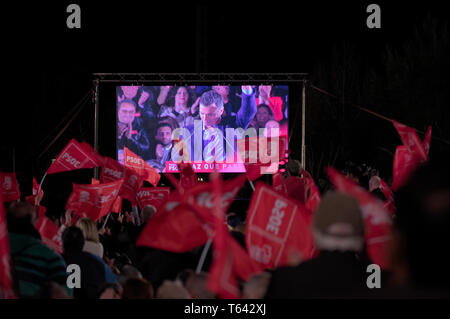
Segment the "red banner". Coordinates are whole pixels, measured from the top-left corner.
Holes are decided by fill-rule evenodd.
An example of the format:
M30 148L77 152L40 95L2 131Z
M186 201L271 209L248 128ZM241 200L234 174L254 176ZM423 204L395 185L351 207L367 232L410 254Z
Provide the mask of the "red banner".
M321 198L319 190L314 181L312 177L307 171L303 169L302 172L305 183L305 196L306 200L305 207L312 212L316 210L320 203Z
M199 184L200 184L198 180L197 176L193 170L191 165L186 163L181 163L179 164L180 174L180 186L185 190L189 189Z
M158 210L158 207L166 201L169 196L170 192L170 187L142 187L137 194L137 199L140 209L148 205L155 207L156 210Z
M155 188L160 180L160 174L153 168L142 159L138 156L129 150L128 148L124 147L124 163L127 168L135 170L144 180L150 182Z
M125 168L125 176L123 185L119 194L122 198L129 200L131 202L132 206L136 206L137 204L136 195L139 190L142 186L144 181L140 175L135 171L131 169L127 168Z
M187 205L181 202L180 196L176 193L172 193L169 198L152 217L147 223L137 241L135 246L145 246L178 253L189 251L206 243L208 237L202 224L191 208Z
M393 172L393 182L392 189L395 191L399 189L403 185L404 185L418 165L427 161L428 161L428 154L430 146L431 136L431 126L428 127L424 141L422 142L418 136L415 129L409 127L393 120L393 123L401 138L403 143L403 146L398 146L394 157Z
M386 199L383 207L393 215L394 215L396 210L395 205L394 195L393 193L386 183L380 178L379 177L380 183L380 188L383 194Z
M212 189L214 196L214 206L211 213L214 217L214 224L215 234L213 238L214 258L211 267L208 282L208 288L217 294L219 298L240 298L240 292L238 284L238 278L245 280L249 279L251 275L262 270L258 264L248 256L247 252L234 240L224 225L225 217L225 212L223 205L220 204L223 197L224 186L219 174L212 177Z
M44 193L42 189L39 190L39 185L34 177L33 178L32 195L28 196L25 198L28 203L34 206L38 206L43 197ZM36 196L38 192L39 191L39 196Z
M68 171L80 169L97 167L103 164L98 161L96 157L94 156L82 146L73 138L64 148L53 163L51 165L47 171L47 174L50 174Z
M11 267L9 247L9 240L7 227L6 214L4 208L2 192L2 183L0 186L0 299L15 299L15 295L13 289L13 282L11 274Z
M16 200L20 199L21 194L18 181L17 181L15 172L5 173L0 172L0 183L2 187L3 202L7 202L16 201Z
M98 166L101 166L103 162L103 157L97 152L94 149L91 145L84 141L82 141L80 145L90 156L90 157L95 158L96 162L97 162Z
M284 177L283 177L282 173L278 172L272 175L272 188L276 191L281 193L282 194L287 195L287 190Z
M363 215L365 226L365 240L368 253L373 262L377 264L383 269L389 268L388 247L392 239L392 219L390 215L383 207L383 203L374 197L363 188L352 181L348 179L333 168L329 166L327 172L331 180L337 191L347 194L357 199L360 205Z
M393 169L393 179L392 190L397 191L401 186L405 184L418 165L420 164L418 158L414 154L410 152L406 146L402 145L403 146L397 146L396 151L394 156Z
M213 224L213 217L211 212L214 208L214 204L215 200L213 194L212 183L204 183L198 185L184 193L184 201L195 209L196 213L205 221L209 221ZM225 181L223 182L221 199L220 202L221 208L226 212L232 203L233 200L245 182L247 176L243 175L241 175L231 180Z
M300 253L305 261L310 258L313 247L313 241L310 229L311 217L311 213L298 202L286 197L274 191L264 184L259 184L254 192L248 212L247 221L246 243L251 257L266 268L276 268L282 266L287 265L291 254Z
M64 224L59 227L51 220L47 216L43 216L39 221L36 226L36 228L40 234L43 243L60 254L63 252L62 238L62 234L65 228Z
M81 217L84 213L88 217L96 221L109 213L118 195L123 182L123 179L113 182L95 185L87 185L73 184L73 191L68 200L66 205L66 209L70 209L77 213Z
M109 157L104 157L104 161L102 166L101 169L100 179L101 183L106 183L115 181L121 179L125 177L125 167L116 160Z
M121 196L117 196L117 197L113 204L111 208L111 212L116 213L121 213L122 207L122 200Z
M143 181L142 177L135 171L132 169L125 167L117 161L113 159L108 157L104 157L104 162L101 169L100 182L105 183L112 182L123 178L124 182L120 190L119 194L122 198L130 201L133 206L137 204L136 199L136 195L139 189L142 187Z

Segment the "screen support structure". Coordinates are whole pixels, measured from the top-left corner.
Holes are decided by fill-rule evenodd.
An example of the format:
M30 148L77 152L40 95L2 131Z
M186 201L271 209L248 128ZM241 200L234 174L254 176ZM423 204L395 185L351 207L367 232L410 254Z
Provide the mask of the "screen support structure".
M94 82L94 87L95 91L94 96L94 147L95 151L99 152L98 141L98 133L99 113L99 79L95 79ZM95 168L94 169L94 178L98 180L99 178L99 168L97 167Z
M171 83L181 85L186 85L189 83L215 83L225 85L232 83L247 83L272 85L278 83L301 83L302 87L302 120L301 162L302 168L306 169L306 147L305 143L306 125L306 88L308 73L93 73L95 91L94 100L95 113L94 120L94 148L98 153L98 126L99 108L98 104L99 96L99 87L100 83L121 83L131 85L141 85L144 83ZM95 168L94 173L95 178L98 179L98 168Z

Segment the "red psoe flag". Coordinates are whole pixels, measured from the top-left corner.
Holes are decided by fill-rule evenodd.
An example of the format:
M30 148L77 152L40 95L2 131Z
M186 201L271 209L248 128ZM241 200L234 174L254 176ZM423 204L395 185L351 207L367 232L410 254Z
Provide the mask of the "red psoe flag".
M103 164L103 157L96 151L94 149L91 145L84 141L83 140L80 144L80 145L93 159L94 157L96 161L99 167L100 166Z
M111 208L111 212L116 213L120 213L122 208L122 200L121 196L117 196L117 197L113 204Z
M103 164L101 168L100 181L101 183L105 183L112 182L125 177L125 167L116 160L109 157L104 157L103 160L104 158Z
M246 243L251 258L258 262L265 268L277 268L288 264L290 255L294 253L300 253L305 261L309 259L313 246L313 241L310 229L311 219L311 213L300 203L272 190L269 186L260 183L253 194L248 212L247 220Z
M125 167L135 170L144 180L150 182L155 188L160 180L160 174L146 162L138 156L129 150L128 148L124 147L124 161Z
M383 207L389 212L392 214L390 215L394 215L396 210L395 205L394 194L386 183L385 181L380 178L380 188L386 200Z
M14 172L4 173L0 172L0 184L2 188L3 201L6 202L16 201L16 200L20 199L21 194L18 181L17 182L16 173Z
M136 243L136 246L145 246L178 253L186 252L205 244L208 238L205 228L195 214L192 208L182 202L178 194L172 193L168 200L162 205L158 211L146 224Z
M224 225L225 219L225 212L221 203L223 185L220 177L215 175L212 182L214 205L212 212L214 219L214 229L215 234L213 238L214 259L211 267L207 285L209 289L217 294L221 299L240 298L240 291L238 283L238 279L248 280L255 273L262 271L262 267L248 256L247 252L234 240Z
M62 234L65 228L64 224L59 227L51 220L47 216L43 216L39 221L36 226L36 228L40 234L42 239L43 243L60 254L63 252L62 238Z
M191 165L188 163L180 163L178 165L180 172L180 183L181 187L185 190L189 189L199 184L200 184L198 180L197 176L193 170Z
M9 247L9 242L7 226L6 215L4 208L2 192L2 184L0 184L0 299L15 299L15 296L13 288L13 282L11 274L11 267Z
M77 215L82 216L86 213L86 216L96 221L109 213L118 195L123 182L122 179L113 182L95 185L87 185L73 184L73 191L68 200L66 205L66 209L73 210Z
M401 186L405 184L415 169L421 164L429 160L428 156L430 145L432 129L430 125L428 128L423 143L417 135L416 130L393 120L393 123L402 140L403 144L402 146L398 146L395 153L393 167L393 179L392 190L397 191Z
M64 148L51 165L47 171L47 174L51 174L68 171L87 168L93 168L101 165L103 163L99 163L97 158L88 151L79 143L75 139L71 139L71 140Z
M312 177L307 171L303 169L302 171L304 182L305 180L305 197L306 199L305 206L309 211L314 212L317 208L319 206L320 202L321 199L319 190L314 181Z
M212 183L202 183L189 190L184 193L184 202L191 206L203 221L213 223L213 216L211 213L214 208L215 201ZM247 176L243 175L240 175L233 179L222 182L222 188L221 197L219 201L221 208L226 212L232 203L233 200L245 182Z
M419 158L413 154L415 153L410 152L406 146L402 145L401 146L397 146L396 151L394 156L393 169L393 177L392 190L397 191L400 187L406 183L416 168L420 163Z
M25 198L28 203L34 206L39 206L40 203L43 197L44 193L42 189L39 190L39 185L34 177L33 178L32 195L28 196ZM39 196L37 196L38 191L39 191Z
M142 187L137 194L137 201L141 209L148 205L155 207L156 210L158 210L158 207L166 201L169 196L170 192L170 187Z
M284 195L287 195L287 190L284 177L283 176L280 172L278 172L272 175L272 187L275 191L279 192Z
M374 197L368 192L360 186L348 179L332 167L328 167L327 172L331 180L337 191L353 197L358 200L362 211L365 227L365 241L368 253L373 262L377 264L383 269L389 269L388 249L392 239L392 219L389 213L383 207L383 203Z
M413 156L417 158L418 162L421 163L428 161L428 155L426 151L422 142L417 134L416 130L403 124L393 121L393 123L402 140L404 146L406 146L409 152L413 154Z
M119 195L123 198L128 200L131 202L132 206L136 206L137 204L136 196L139 190L142 186L144 181L142 178L135 170L128 168L125 167L125 173L124 182L120 191Z

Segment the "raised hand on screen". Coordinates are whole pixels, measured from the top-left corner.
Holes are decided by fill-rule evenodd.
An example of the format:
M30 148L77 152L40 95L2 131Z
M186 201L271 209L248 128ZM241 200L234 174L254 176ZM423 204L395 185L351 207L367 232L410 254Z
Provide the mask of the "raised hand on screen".
M194 103L191 108L191 113L194 114L197 112L200 100L200 97L198 97Z
M149 97L149 93L145 91L142 91L142 92L139 99L138 104L140 106L141 106L146 102Z
M253 86L242 86L242 90L243 94L247 95L251 95L253 90L252 87Z

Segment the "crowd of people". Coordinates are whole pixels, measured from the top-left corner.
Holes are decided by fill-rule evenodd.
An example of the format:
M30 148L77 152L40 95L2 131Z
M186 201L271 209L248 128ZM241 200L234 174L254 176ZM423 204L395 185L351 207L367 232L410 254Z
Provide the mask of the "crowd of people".
M317 253L313 259L304 260L298 256L282 267L265 270L240 283L241 297L251 299L306 298L405 298L450 297L449 257L445 252L450 242L448 231L450 227L450 173L448 162L441 160L432 160L417 169L406 184L395 193L395 207L393 237L388 254L391 267L381 273L381 289L369 289L367 285L367 266L373 263L366 251L364 213L355 198L335 191L332 187L322 188L321 201L313 215L312 232ZM129 299L173 298L180 299L215 299L217 295L209 290L207 283L213 255L210 248L199 272L197 268L204 246L197 247L185 253L176 253L154 248L136 246L136 241L148 221L154 217L155 210L149 207L139 208L102 218L96 222L88 218L80 218L73 224L71 212L63 213L57 224L66 226L62 235L63 253L57 253L42 242L41 237L35 227L37 216L36 208L25 202L19 201L5 204L15 294L20 298ZM387 200L380 190L378 171L369 167L351 164L341 172L362 186L373 195L382 200ZM230 235L245 249L246 217L246 204L231 206L226 219ZM291 160L287 168L286 186L299 190L298 185L303 183L299 161ZM70 275L65 268L73 263L81 268L81 288L71 288L66 284ZM288 196L298 199L299 194L287 191Z
M258 85L244 89L239 86L123 86L117 87L117 139L118 159L123 161L123 150L124 146L139 156L154 168L161 172L165 172L165 163L172 160L174 142L173 138L175 129L184 128L192 136L196 120L201 120L203 126L200 131L206 131L210 128L217 128L222 131L225 138L225 128L254 128L258 135L261 128L264 136L270 136L277 128L280 135L287 135L288 105L288 87L284 86ZM192 144L195 139L181 134L179 138L190 138ZM209 142L208 137L204 137L203 148ZM208 160L202 154L196 159ZM191 160L195 155L191 151Z

